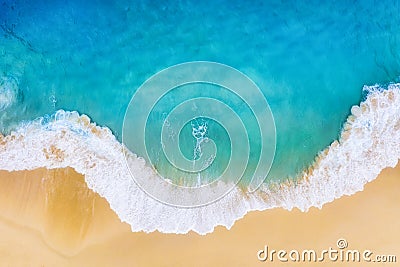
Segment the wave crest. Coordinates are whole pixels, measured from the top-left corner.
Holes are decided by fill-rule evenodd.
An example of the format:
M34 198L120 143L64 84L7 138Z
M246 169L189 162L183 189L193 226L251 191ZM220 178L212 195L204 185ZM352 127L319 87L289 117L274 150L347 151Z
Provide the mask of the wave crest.
M366 100L359 105L351 107L351 113L343 127L340 139L335 141L318 155L314 163L299 176L296 183L288 183L270 186L265 186L261 189L269 198L270 205L281 207L288 209L298 208L303 211L307 211L311 206L319 207L344 195L351 195L362 190L365 184L375 179L385 167L395 167L400 157L400 84L390 84L386 89L378 85L370 86L364 86L364 90L368 93Z
M369 93L364 102L352 108L352 112L344 126L340 138L319 154L314 164L295 180L286 183L274 184L264 184L259 190L252 194L236 188L220 200L209 205L190 209L168 206L157 201L145 194L134 182L125 163L124 152L129 154L128 160L133 167L132 172L148 179L158 179L155 171L147 166L143 160L127 150L116 139L108 128L98 126L85 115L80 115L76 112L58 111L52 117L41 118L22 126L16 131L5 137L0 136L0 169L11 171L45 167L49 169L71 167L84 175L89 188L98 193L108 201L121 220L130 224L132 231L186 233L191 230L201 234L212 232L215 226L220 225L230 228L236 220L244 216L248 211L282 207L290 210L296 207L304 211L313 206L320 207L324 204L344 195L350 195L362 190L364 185L375 178L386 167L394 167L400 157L400 84L391 84L386 90L378 86L364 87Z

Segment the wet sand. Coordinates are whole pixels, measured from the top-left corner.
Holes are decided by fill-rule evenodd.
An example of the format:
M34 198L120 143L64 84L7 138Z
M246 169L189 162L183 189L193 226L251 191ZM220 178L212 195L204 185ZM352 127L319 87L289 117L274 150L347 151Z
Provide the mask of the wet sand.
M337 249L336 242L339 238L345 238L348 243L348 249L370 250L377 254L397 255L397 263L387 263L383 266L396 266L400 259L400 165L394 169L387 169L374 181L366 185L365 190L351 196L346 196L324 206L321 210L314 208L305 214L297 210L289 211L278 209L250 213L236 223L230 231L220 226L211 234L203 236L193 233L182 235L154 233L131 233L129 225L120 222L105 200L87 188L83 176L69 168L53 170L39 169L31 171L12 172L0 171L0 266L293 266L349 266L354 264L328 261L313 263L282 263L277 260L261 262L257 259L257 252L266 245L271 249L299 250L308 249L322 250L330 247ZM354 263L356 267L367 263ZM382 266L378 264L368 263L372 266Z

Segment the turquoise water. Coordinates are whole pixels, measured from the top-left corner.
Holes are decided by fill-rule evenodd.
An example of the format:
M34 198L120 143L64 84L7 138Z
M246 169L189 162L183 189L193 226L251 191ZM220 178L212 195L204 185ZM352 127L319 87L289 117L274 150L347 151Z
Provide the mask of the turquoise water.
M109 127L121 142L123 118L130 99L140 85L155 73L169 66L188 61L203 60L218 62L229 65L243 72L257 84L267 99L275 118L278 150L268 179L280 179L297 174L311 163L317 154L338 137L343 123L350 111L351 106L359 103L363 96L362 88L364 84L384 83L397 81L400 74L400 3L396 1L371 1L324 3L317 1L229 1L225 1L133 2L121 1L117 4L106 1L85 3L81 0L67 3L52 1L37 3L30 1L5 1L1 3L0 20L0 74L18 82L18 92L12 103L0 111L0 122L1 132L6 133L18 126L21 122L52 114L59 109L76 110L87 115L98 124ZM226 155L222 155L220 164L226 163ZM186 142L192 145L194 140L191 136ZM216 135L225 135L221 129ZM186 155L191 154L191 150L186 150Z

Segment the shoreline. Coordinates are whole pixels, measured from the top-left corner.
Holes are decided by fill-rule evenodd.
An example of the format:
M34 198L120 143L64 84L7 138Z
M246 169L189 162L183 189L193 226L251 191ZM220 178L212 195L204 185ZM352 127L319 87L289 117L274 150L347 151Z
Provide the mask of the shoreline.
M289 210L296 208L306 212L310 207L320 207L345 195L350 195L363 190L365 184L375 179L385 167L395 167L400 157L399 152L395 149L400 143L400 123L397 117L400 105L400 84L391 84L386 88L371 86L364 89L369 91L367 98L360 105L352 108L353 115L349 116L343 127L340 138L317 155L313 163L295 178L296 182L284 182L277 184L263 184L257 194L244 194L240 188L232 185L228 194L218 202L193 209L181 209L163 204L147 195L131 178L131 173L140 177L149 186L158 185L160 177L145 161L122 145L107 127L101 127L90 121L88 116L75 112L57 111L50 121L46 119L44 123L38 120L26 125L16 132L4 137L0 136L0 169L13 171L44 167L52 169L70 167L84 175L87 186L106 199L121 220L130 224L133 231L152 232L156 230L165 233L187 233L191 230L201 234L211 233L218 224L230 228L236 220L252 210L264 210L279 207ZM181 197L171 188L162 191L172 199ZM188 201L196 201L204 197L197 194L188 195ZM230 187L229 183L218 183L222 186ZM130 167L125 166L127 161Z
M132 233L128 224L120 222L117 216L110 208L106 200L87 188L84 177L70 168L50 170L42 169L14 172L0 171L0 184L2 189L0 195L0 233L2 237L0 247L0 263L16 266L27 264L67 266L72 265L88 265L107 266L111 264L147 266L157 266L164 263L174 266L186 266L190 265L207 266L227 265L236 266L254 266L264 263L257 260L256 253L267 244L273 249L323 249L336 246L336 241L340 238L346 238L351 249L370 249L379 253L396 254L399 262L400 252L400 231L392 222L400 219L400 195L396 192L400 185L400 164L395 168L386 168L377 179L365 185L364 190L351 196L345 196L325 205L322 209L312 208L307 212L302 212L297 209L289 211L278 208L270 210L249 212L245 217L237 221L230 230L220 226L216 227L213 233L202 236L192 232L186 234ZM278 266L285 263L273 262Z

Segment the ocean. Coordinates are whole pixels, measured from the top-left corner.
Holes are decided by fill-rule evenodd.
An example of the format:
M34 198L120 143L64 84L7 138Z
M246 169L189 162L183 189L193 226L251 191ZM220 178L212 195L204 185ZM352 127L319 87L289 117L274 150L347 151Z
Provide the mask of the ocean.
M345 194L352 194L361 190L366 182L373 180L383 168L395 165L400 157L400 85L400 1L342 1L322 3L318 1L117 1L69 1L2 1L0 10L0 130L4 136L0 141L0 170L71 167L84 174L88 186L107 200L120 219L131 224L133 231L155 231L184 233L190 230L207 234L217 225L232 226L233 222L251 210L278 207L307 209L312 206L319 207ZM192 85L178 83L175 90L159 96L154 92L140 90L163 70L188 63L195 62L205 68L205 75L199 75L203 69L191 69L190 73L197 82ZM224 66L233 77L246 77L258 88L241 87L237 95L221 84L227 81L225 69L219 72L218 67ZM169 113L176 111L183 114L174 127L163 130ZM153 111L146 114L145 125L135 121L146 107L145 102L153 99ZM179 104L195 98L196 115L189 115L190 108L179 110ZM256 192L247 192L255 172L258 180ZM198 83L198 75L221 83ZM162 153L172 144L171 157ZM264 150L267 156L263 162L259 161ZM244 129L247 135L239 133L239 128ZM129 110L137 108L129 118ZM181 163L187 167L179 170ZM130 100L139 95L139 100Z

